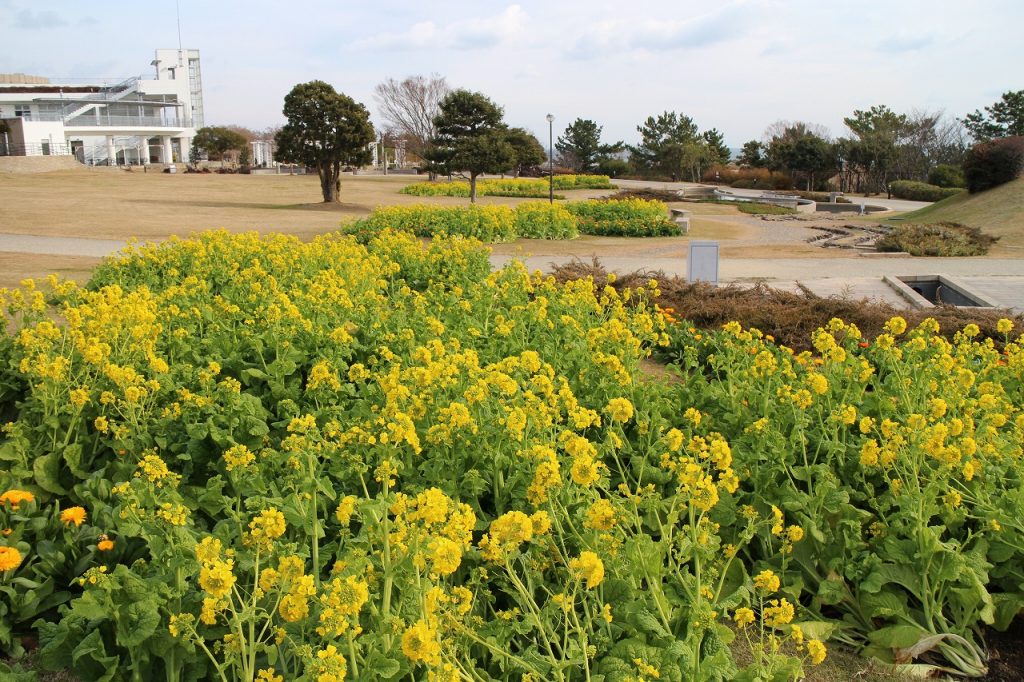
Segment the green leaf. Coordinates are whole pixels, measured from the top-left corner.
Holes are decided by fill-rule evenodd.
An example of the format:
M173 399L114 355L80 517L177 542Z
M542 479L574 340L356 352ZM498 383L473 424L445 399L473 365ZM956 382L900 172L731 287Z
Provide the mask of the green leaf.
M642 631L654 635L658 637L667 638L671 637L671 633L666 630L656 616L646 609L641 609L629 615L629 622Z
M876 594L865 593L861 595L861 605L869 616L883 618L900 616L908 611L907 598L905 594L883 589Z
M401 672L402 668L400 662L394 659L386 657L378 652L374 651L366 660L365 665L367 671L372 671L375 678L386 679L393 679Z
M139 646L153 635L160 623L160 617L156 605L148 600L129 604L127 608L123 610L117 624L117 641L120 646L130 648Z
M62 455L70 470L77 478L83 479L87 479L91 473L82 468L82 447L80 443L72 443L63 449Z
M841 603L847 593L845 581L840 576L824 580L819 584L818 589L817 596L821 603L827 605L833 605Z
M59 483L60 465L61 460L58 452L50 452L35 459L33 463L33 471L36 484L45 491L59 495L67 495L67 490Z
M93 629L75 647L72 653L73 664L72 668L81 677L98 682L107 682L113 680L119 669L118 663L120 659L115 655L107 655L101 633L99 629Z
M892 649L902 649L911 647L928 634L923 628L915 625L893 625L868 633L868 638L872 643Z
M840 625L831 621L823 621L815 620L813 621L806 621L794 622L793 625L797 625L801 627L805 638L823 641L830 639L832 635Z

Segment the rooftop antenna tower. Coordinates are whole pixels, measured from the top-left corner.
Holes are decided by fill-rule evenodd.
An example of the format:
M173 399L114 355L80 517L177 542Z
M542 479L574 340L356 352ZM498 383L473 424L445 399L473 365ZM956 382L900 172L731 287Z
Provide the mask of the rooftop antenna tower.
M183 66L183 51L181 35L180 10L180 0L176 0L176 9L177 27L179 46L178 57L179 55L179 66Z

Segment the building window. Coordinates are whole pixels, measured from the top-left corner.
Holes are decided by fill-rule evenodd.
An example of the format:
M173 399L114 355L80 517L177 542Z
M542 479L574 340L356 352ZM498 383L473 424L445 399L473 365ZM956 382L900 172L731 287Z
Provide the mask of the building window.
M31 120L31 110L29 105L19 105L15 104L15 116L20 117L26 120Z

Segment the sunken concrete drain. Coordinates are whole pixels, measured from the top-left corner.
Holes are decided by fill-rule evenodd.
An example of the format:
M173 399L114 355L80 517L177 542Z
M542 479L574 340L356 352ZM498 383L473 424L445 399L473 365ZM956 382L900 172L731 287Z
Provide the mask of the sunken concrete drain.
M884 276L883 280L915 308L930 308L939 305L951 305L959 307L990 308L999 307L981 294L972 290L960 281L946 275L937 274L933 275Z

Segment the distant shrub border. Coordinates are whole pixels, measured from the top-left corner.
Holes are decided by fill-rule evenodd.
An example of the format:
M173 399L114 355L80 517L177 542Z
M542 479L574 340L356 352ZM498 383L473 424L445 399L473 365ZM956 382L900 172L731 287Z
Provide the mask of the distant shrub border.
M548 179L492 179L480 180L477 184L478 194L489 196L532 198L547 198L551 189ZM452 182L424 182L411 184L402 189L401 193L414 196L440 196L469 197L469 183L462 181ZM560 191L579 189L615 189L607 175L555 175L553 182L553 188Z
M443 234L471 237L490 243L511 241L518 238L551 239L573 239L582 234L609 236L668 236L681 234L679 227L667 218L667 208L661 201L629 200L587 201L553 204L545 202L525 202L515 207L473 205L452 207L425 205L379 207L369 217L342 226L342 231L356 236L358 241L365 243L387 229L411 233L422 238Z
M715 165L708 169L702 176L703 182L718 182L736 188L745 188L787 190L793 188L793 179L785 173L771 171L765 168L738 168L730 166Z
M963 192L964 188L946 188L915 181L900 180L890 183L889 188L894 198L919 201L936 202Z

